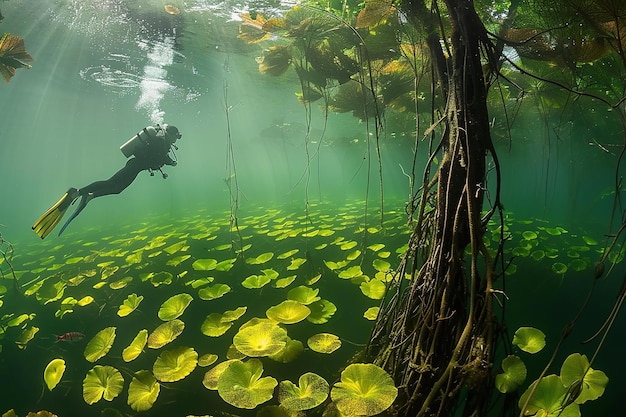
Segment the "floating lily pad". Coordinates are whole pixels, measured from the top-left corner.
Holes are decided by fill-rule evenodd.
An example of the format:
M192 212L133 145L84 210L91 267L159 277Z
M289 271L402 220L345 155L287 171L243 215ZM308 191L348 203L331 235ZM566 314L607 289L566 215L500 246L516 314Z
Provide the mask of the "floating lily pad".
M261 377L263 371L263 367L261 361L257 359L251 359L245 362L237 360L229 364L220 377L217 384L218 392L221 398L228 403L238 408L253 409L257 406L269 400L273 397L274 390L278 383L273 377Z
M297 276L296 275L292 275L292 276L287 277L276 280L273 285L276 288L284 288L290 285L295 280Z
M587 401L594 400L602 396L604 392L609 380L605 373L599 370L595 370L589 366L589 362L586 356L579 353L575 353L568 356L561 367L560 378L565 387L569 387L575 384L582 384L580 394L573 400L577 404L582 404Z
M128 391L128 405L134 410L138 412L146 411L151 408L158 397L160 390L160 385L151 373L146 370L139 370L135 375L130 383Z
M353 261L357 259L361 254L361 250L359 250L357 249L347 255L346 259L350 261Z
M515 391L519 388L526 378L527 374L527 370L525 365L519 357L514 355L508 355L502 362L502 368L504 372L496 375L495 382L496 388L503 393L510 393Z
M339 278L346 279L350 279L362 276L364 274L363 273L360 266L356 265L342 271L338 274Z
M237 350L250 357L258 357L271 355L277 353L284 348L287 342L287 331L276 324L276 323L269 320L258 319L254 319L241 326L238 332L233 338L233 342Z
M216 362L217 358L219 357L215 354L204 354L198 358L198 366L204 367L209 366Z
M308 338L307 344L311 350L320 353L329 354L335 351L341 347L341 341L338 336L328 333L319 333Z
M363 317L367 319L367 320L374 321L378 316L380 308L378 307L370 307L364 312Z
M298 286L288 291L287 296L288 300L294 300L300 302L301 304L308 305L321 299L318 295L320 289L315 289L305 286Z
M253 265L257 265L266 263L267 262L272 259L274 255L273 252L267 252L262 254L261 254L255 258L248 258L246 259L246 263Z
M529 327L520 327L515 333L512 342L513 345L517 346L524 351L533 354L538 352L542 350L545 346L545 335L542 331L535 328Z
M153 366L153 373L156 379L162 382L175 382L183 379L193 371L197 364L198 354L193 348L183 347L179 347L172 350L166 350L162 352L156 360Z
M377 252L384 248L386 246L383 244L379 243L377 244L373 244L367 247L371 250L375 252Z
M107 401L111 401L119 395L123 388L124 380L121 374L116 368L109 366L103 366L97 365L89 371L83 381L83 397L86 403L91 405L99 401L103 398Z
M171 297L162 304L158 312L158 316L161 320L165 321L169 321L179 317L182 315L193 299L191 295L185 293L181 293Z
M388 262L380 259L376 259L373 261L373 265L376 270L380 272L387 272L391 270L391 264Z
M232 326L232 322L227 320L223 320L223 315L218 313L211 313L206 317L201 326L201 332L207 336L212 337L218 337L222 335Z
M559 275L564 275L567 271L568 268L567 265L563 264L564 263L557 262L552 265L552 271Z
M261 288L267 284L271 281L270 277L266 275L251 275L244 280L241 285L246 288L251 289L257 289Z
M294 300L286 300L277 305L270 307L266 312L267 317L277 322L285 324L295 324L305 319L310 314L311 310L307 307L299 302Z
M192 263L192 268L197 271L203 271L214 270L218 264L217 260L213 259L198 259Z
M166 265L175 267L178 266L185 261L190 258L191 258L191 255L185 254L187 255L182 255L169 259L166 263Z
M295 249L288 251L281 254L277 256L277 259L286 259L299 252L299 249Z
M107 354L115 340L116 334L116 327L107 327L96 334L88 343L85 348L84 353L85 358L90 362L95 362Z
M539 381L535 381L521 396L518 403L519 407L522 408L529 397L530 399L526 408L522 413L529 416L562 417L580 417L579 404L573 403L563 408L563 400L566 394L566 389L560 379L557 375L548 375ZM534 391L531 398L530 395L531 391Z
M304 346L302 342L292 339L288 337L285 347L278 352L272 355L267 356L273 360L282 363L288 363L293 361L299 357L304 350Z
M329 384L324 378L314 373L309 372L300 376L297 386L290 381L281 381L278 387L278 400L280 404L288 410L297 411L309 410L316 407L324 402L329 394Z
M538 236L536 232L532 231L525 231L522 233L522 237L526 240L532 240L537 239Z
M175 319L164 323L159 326L149 335L147 343L148 347L153 349L157 349L169 343L178 337L183 331L185 326L183 322L179 319Z
M236 359L231 359L226 361L225 361L218 364L205 373L203 380L203 384L207 389L212 390L217 390L217 385L219 379L223 373Z
M235 261L236 262L237 258L232 258L216 263L218 264L214 266L216 271L226 272L230 270L234 265Z
M580 258L579 259L575 259L570 262L569 267L578 272L585 270L588 266L588 262L584 259Z
M231 291L231 287L225 284L214 284L214 285L201 288L198 292L198 296L203 300L211 300L219 298Z
M24 328L18 337L15 342L19 349L26 349L28 343L34 338L36 334L40 329L35 326L29 325L25 328ZM3 333L0 333L0 341L2 338ZM1 351L1 344L0 346L0 353Z
M307 261L306 258L295 258L297 259L292 259L290 264L286 269L291 271L299 269L301 265L302 265Z
M62 359L54 359L49 362L44 371L44 380L49 390L51 391L55 388L62 378L66 368L65 361Z
M385 283L378 279L371 279L371 280L360 283L360 288L363 294L372 299L382 299L386 291L386 287Z
M343 415L352 416L372 416L380 413L391 407L397 396L397 389L394 385L393 380L382 368L372 364L350 364L341 374L341 380L334 385L331 391L331 397L338 409Z
M307 321L316 324L322 324L327 322L334 314L337 310L336 306L331 302L324 299L320 300L308 305L308 306L311 311L310 315L307 317Z
M142 296L138 296L134 293L127 295L127 297L120 306L117 313L119 317L123 317L127 316L131 313L136 309L137 309L144 297Z
M133 340L129 346L125 348L122 352L122 357L125 362L129 362L135 359L140 355L144 348L146 344L148 336L148 331L145 329L141 329L138 333Z

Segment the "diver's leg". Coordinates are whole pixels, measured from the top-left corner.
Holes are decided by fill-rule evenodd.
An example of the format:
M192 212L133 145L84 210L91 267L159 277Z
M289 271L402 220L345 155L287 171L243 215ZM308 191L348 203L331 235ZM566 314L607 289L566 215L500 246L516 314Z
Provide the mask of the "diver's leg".
M60 236L65 229L80 213L93 198L113 194L118 194L131 184L143 168L139 162L135 158L131 158L126 165L110 178L104 181L98 181L90 184L77 191L81 197L80 203L75 211L59 231Z

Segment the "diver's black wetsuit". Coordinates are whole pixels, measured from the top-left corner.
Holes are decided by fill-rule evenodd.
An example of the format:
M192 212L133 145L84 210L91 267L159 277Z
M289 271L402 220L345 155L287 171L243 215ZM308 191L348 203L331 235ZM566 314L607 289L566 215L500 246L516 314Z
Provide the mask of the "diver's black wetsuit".
M128 187L135 179L140 172L144 170L158 170L165 165L176 165L175 161L171 159L169 155L170 147L162 137L151 137L148 142L146 147L136 152L135 156L129 159L124 167L107 180L101 181L97 181L79 189L79 194L82 196L92 193L94 198L105 195L118 194Z

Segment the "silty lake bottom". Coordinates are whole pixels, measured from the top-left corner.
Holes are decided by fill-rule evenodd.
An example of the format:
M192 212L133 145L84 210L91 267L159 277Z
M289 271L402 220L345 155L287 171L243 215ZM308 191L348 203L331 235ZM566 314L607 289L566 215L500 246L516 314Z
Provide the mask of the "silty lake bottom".
M3 280L3 335L0 368L4 411L14 409L18 415L45 409L59 416L79 416L118 412L135 414L128 404L131 379L140 370L152 371L167 353L195 352L195 360L175 382L157 382L160 391L144 415L199 415L212 414L255 415L261 409L269 413L278 403L276 396L252 410L234 407L225 402L210 385L210 371L227 360L244 356L231 345L243 325L278 316L289 340L302 343L285 357L261 357L262 376L297 383L300 376L311 371L332 384L338 380L341 369L364 348L392 267L403 255L410 230L400 201L381 219L374 207L365 215L365 201L347 204L313 203L305 211L302 204L281 207L262 207L234 212L198 210L176 219L152 216L112 231L100 226L71 232L63 242L51 240L14 244L15 256L12 261L22 292L16 293L11 280ZM537 326L548 334L556 334L569 317L570 307L582 304L600 244L583 230L574 231L536 219L518 219L509 212L511 243L507 251L516 257L507 277L511 330L523 325ZM109 366L119 370L123 379L121 390L110 402L103 399L89 406L83 398L83 381L95 366ZM605 370L611 379L604 398L594 408L603 410L619 390L619 366L605 366L614 344L608 345L596 368ZM51 392L44 384L44 369L54 359L64 359L66 368L60 383ZM88 360L87 344L103 332L108 333L95 360ZM149 336L148 346L139 349L130 361L125 352L139 333ZM153 332L168 322L177 325L150 348ZM57 342L55 336L77 331L85 336L82 340ZM330 339L331 349L316 347L310 338L322 334ZM539 372L548 352L528 372ZM288 303L295 301L309 310L301 313ZM183 300L168 309L165 304L169 299ZM284 310L273 316L271 311L282 305ZM309 413L322 413L322 406ZM593 302L591 308L607 305ZM493 245L500 234L493 233ZM586 317L592 324L598 317ZM557 341L548 339L549 348Z

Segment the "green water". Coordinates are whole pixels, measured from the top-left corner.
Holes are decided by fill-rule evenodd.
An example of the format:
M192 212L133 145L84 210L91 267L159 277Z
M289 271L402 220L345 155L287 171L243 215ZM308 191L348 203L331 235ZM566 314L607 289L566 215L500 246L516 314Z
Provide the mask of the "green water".
M260 75L255 58L263 47L238 41L238 22L229 19L249 6L233 3L211 3L198 0L181 4L178 16L165 13L163 2L81 1L0 2L4 18L0 30L22 36L34 60L32 70L20 69L10 83L0 86L0 172L3 177L0 231L14 246L12 264L28 297L16 294L7 278L0 316L32 315L20 325L6 328L0 354L0 413L13 408L19 416L45 408L61 417L97 415L108 406L133 415L126 401L133 372L150 369L162 351L181 346L191 347L200 355L214 353L222 363L239 327L252 318L264 318L267 309L285 300L290 289L307 284L338 309L324 324L306 320L285 326L290 337L304 343L305 351L288 365L263 358L264 375L295 382L304 372L315 372L333 384L344 364L366 343L372 323L362 315L380 301L365 295L361 279L341 279L339 273L358 264L366 277L376 277L375 259L396 266L408 237L404 207L410 190L406 172L412 165L413 131L390 116L381 147L385 211L381 221L378 164L367 125L348 114L326 114L314 104L309 115L294 94L301 86L293 73L277 78ZM518 115L511 146L503 135L496 138L503 169L503 199L513 234L508 250L516 254L516 271L507 277L507 324L511 334L520 326L536 326L548 334L548 347L528 369L534 377L549 357L563 326L572 318L588 292L594 261L599 258L612 201L606 194L614 182L615 156L589 144L596 140L616 143L619 133L589 121L590 109L563 123L559 114L550 119L568 141L544 139L546 128L532 112ZM54 233L42 242L29 227L69 186L79 187L110 176L126 162L118 147L141 128L155 123L170 123L181 129L177 167L166 167L167 179L142 173L123 194L94 200L60 238ZM209 367L198 367L181 382L164 383L158 398L146 415L256 414L230 406L201 382ZM194 298L181 317L186 330L162 349L148 349L128 364L120 355L142 328L151 332L163 322L156 316L163 301L183 292ZM604 370L611 379L603 398L582 408L584 416L613 409L624 393L626 369L619 363L623 341L619 318L593 368ZM592 348L578 343L593 334L607 315L620 285L618 274L600 283L589 306L556 363L575 350L591 355ZM102 400L89 407L82 398L82 380L94 365L110 365L122 371L125 389L111 402ZM206 316L244 306L248 309L223 336L209 337L199 331ZM87 342L105 327L116 327L116 338L108 354L93 364L83 357ZM333 333L342 339L342 347L329 355L307 349L306 340L316 333ZM52 359L63 358L68 369L53 392L44 387L43 370ZM246 278L271 269L279 275L260 289L248 289L241 284ZM132 293L145 296L138 310L125 317L117 316L118 307ZM235 261L228 271L194 269L195 260ZM62 301L70 297L79 300L88 295L95 300L58 318ZM231 290L215 300L202 300L200 289L225 283ZM54 343L54 335L72 331L84 333L86 339L75 343ZM40 329L22 350L15 342L32 325ZM62 283L63 292L37 291L36 283ZM274 255L265 263L246 262L266 252ZM553 272L555 262L569 267L565 275ZM227 182L234 173L239 190L228 189ZM282 288L277 281L295 275L294 281ZM523 231L535 231L536 239L523 239ZM298 258L306 261L296 268L290 263ZM172 280L163 284L149 274ZM345 262L333 270L328 262ZM270 6L257 3L249 7L260 9ZM237 218L238 232L229 220ZM278 255L297 250L281 260ZM419 153L418 166L427 158ZM555 255L541 257L538 250ZM599 242L593 246L583 236ZM131 277L124 287L119 281Z

